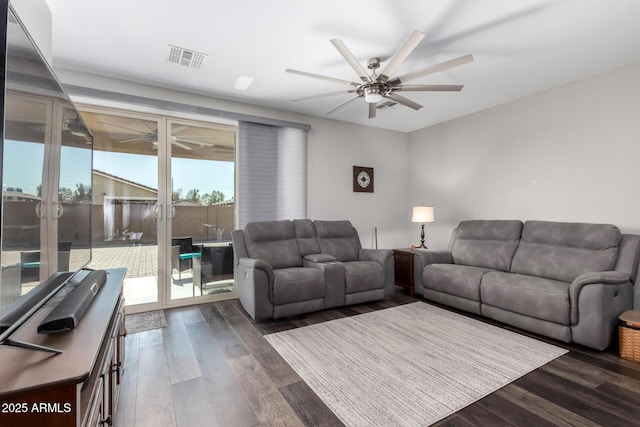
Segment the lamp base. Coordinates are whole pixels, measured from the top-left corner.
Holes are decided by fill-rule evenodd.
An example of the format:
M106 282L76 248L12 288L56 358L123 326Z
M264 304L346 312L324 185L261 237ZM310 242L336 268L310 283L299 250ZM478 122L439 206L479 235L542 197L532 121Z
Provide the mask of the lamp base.
M421 248L428 249L426 245L425 244L425 239L424 224L421 224L421 233L420 238L421 236L420 244L421 245L416 248Z

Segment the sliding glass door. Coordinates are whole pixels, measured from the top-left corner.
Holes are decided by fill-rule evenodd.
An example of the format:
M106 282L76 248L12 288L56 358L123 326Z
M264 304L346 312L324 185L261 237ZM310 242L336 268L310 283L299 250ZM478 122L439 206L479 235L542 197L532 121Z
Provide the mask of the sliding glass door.
M127 267L127 272L124 285L125 300L128 305L145 304L155 304L159 303L158 270L158 130L161 122L145 116L125 115L102 111L84 111L83 116L94 136L93 192L92 199L92 239L93 253L91 267L102 269L106 268Z
M235 127L227 126L212 126L182 121L169 121L167 132L171 137L171 268L171 300L191 297L233 292L234 288L233 273L233 251L231 245L231 232L234 227Z
M234 294L233 261L230 234L234 226L234 207L236 127L88 107L84 107L83 116L94 135L93 260L90 266L94 268L127 267L124 288L126 305L135 311L189 303L193 299L222 297Z

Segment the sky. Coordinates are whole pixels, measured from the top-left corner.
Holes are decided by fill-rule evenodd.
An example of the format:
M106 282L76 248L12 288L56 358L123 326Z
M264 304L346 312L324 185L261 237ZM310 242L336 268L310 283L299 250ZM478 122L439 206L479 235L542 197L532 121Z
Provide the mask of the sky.
M234 163L230 162L176 158L172 158L172 170L173 192L181 188L183 197L191 189L199 189L201 194L210 193L214 190L223 192L226 200L234 198ZM157 157L153 156L112 152L94 151L94 169L109 173L153 188L158 188L158 162Z
M173 190L183 189L183 197L190 189L199 188L201 194L210 193L214 190L223 192L226 200L234 198L234 162L173 158L172 163ZM42 181L42 170L44 155L44 144L6 140L4 150L2 188L22 188L25 193L37 195L37 187ZM95 151L93 168L107 173L157 189L158 185L158 160L155 156ZM61 155L61 168L60 187L66 187L75 190L77 183L89 184L90 180L87 169L78 167L78 164L90 162L91 150L72 147L63 147Z

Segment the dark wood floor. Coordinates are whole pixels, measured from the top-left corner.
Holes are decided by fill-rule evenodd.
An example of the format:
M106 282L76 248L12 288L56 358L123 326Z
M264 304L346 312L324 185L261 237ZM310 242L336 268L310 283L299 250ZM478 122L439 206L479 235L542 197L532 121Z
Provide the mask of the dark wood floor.
M255 323L244 311L237 300L166 310L167 327L128 335L126 339L126 367L115 427L137 426L185 426L338 426L343 425L264 339L263 335L319 322L400 305L418 300L399 290L395 295L379 302L329 310L282 320ZM535 337L569 349L568 353L438 423L442 426L629 426L640 425L640 365L618 358L615 348L600 352Z

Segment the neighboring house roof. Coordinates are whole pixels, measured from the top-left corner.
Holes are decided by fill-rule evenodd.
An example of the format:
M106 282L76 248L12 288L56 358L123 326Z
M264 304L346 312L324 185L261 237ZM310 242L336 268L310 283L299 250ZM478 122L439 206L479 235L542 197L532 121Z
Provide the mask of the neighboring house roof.
M2 196L5 201L23 201L30 200L35 201L39 201L42 199L38 196L34 195L17 191L4 191Z
M123 183L141 188L150 191L157 193L158 191L157 189L135 182L109 173L94 169L93 172L94 174L102 176L106 178L122 182Z
M212 204L212 206L223 206L232 205L235 203L234 198L232 198L230 199Z

